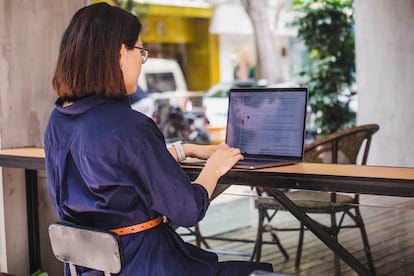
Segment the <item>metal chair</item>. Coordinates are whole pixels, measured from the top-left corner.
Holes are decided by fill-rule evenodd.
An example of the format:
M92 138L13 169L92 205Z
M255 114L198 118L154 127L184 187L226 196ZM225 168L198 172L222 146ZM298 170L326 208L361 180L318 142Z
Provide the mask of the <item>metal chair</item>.
M120 238L115 234L108 231L86 227L63 221L59 221L51 224L48 229L51 246L54 256L60 261L69 265L71 276L77 276L76 266L80 266L90 268L96 270L103 271L105 276L119 273L122 269L124 265L124 257Z
M330 217L330 225L320 225L336 240L341 229L346 228L359 228L360 230L368 265L371 271L375 274L375 270L364 224L359 207L359 195L340 194L333 192L327 192L300 190L292 190L284 193L302 210L308 214L328 214ZM305 146L304 162L325 163L355 164L366 165L367 161L372 135L378 131L379 126L375 124L368 124L354 127L337 132L315 141ZM272 236L276 236L276 231L299 231L299 240L297 248L295 264L297 268L300 266L305 226L301 223L299 228L283 228L271 223L277 212L284 209L279 202L273 198L265 197L259 197L255 201L255 206L258 210L259 217L258 222L258 228L255 247L253 253L255 260L260 262L262 244L263 242L262 237L265 232L269 232ZM334 258L336 274L340 274L339 258L335 254ZM270 195L273 188L265 187L260 187L259 193L266 193ZM353 222L352 224L344 223L345 216L349 216ZM358 159L360 152L362 153L362 158ZM337 214L340 214L340 218L337 222Z
M193 227L179 227L175 225L170 224L173 229L183 228L187 231L178 233L182 236L194 236L195 240L195 245L206 250L220 254L232 255L243 256L249 256L251 261L252 257L250 253L233 251L216 250L211 247L207 240L218 240L231 242L248 243L255 243L255 240L251 239L247 239L231 238L220 237L220 235L213 235L207 236L202 234L200 228L199 224L197 224ZM217 197L221 194L231 186L231 184L221 184L216 187L211 197L211 201ZM285 249L280 244L280 249L285 253Z

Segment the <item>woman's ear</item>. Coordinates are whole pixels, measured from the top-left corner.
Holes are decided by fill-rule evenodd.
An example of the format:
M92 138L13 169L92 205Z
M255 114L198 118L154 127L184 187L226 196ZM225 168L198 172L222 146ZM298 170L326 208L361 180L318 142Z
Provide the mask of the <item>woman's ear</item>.
M120 58L119 60L120 64L120 68L122 69L125 63L127 49L125 45L126 44L122 44L120 50Z

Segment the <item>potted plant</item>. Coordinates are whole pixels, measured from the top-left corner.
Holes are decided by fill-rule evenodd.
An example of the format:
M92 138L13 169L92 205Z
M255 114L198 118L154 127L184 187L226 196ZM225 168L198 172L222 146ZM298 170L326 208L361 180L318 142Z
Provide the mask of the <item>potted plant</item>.
M355 51L353 25L353 0L293 0L292 9L304 15L298 17L292 24L298 28L298 38L302 39L307 47L309 59L300 74L305 81L301 84L309 88L309 101L311 112L315 118L315 129L318 135L325 135L355 125L356 113L350 109L349 105L351 98L355 93L354 89L355 85Z

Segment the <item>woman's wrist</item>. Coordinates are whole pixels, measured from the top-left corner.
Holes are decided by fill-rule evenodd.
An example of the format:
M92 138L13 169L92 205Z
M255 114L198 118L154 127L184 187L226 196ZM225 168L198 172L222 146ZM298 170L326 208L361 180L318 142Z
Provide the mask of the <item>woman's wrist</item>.
M184 149L182 141L177 141L171 144L171 146L175 149L177 156L177 161L180 162L186 159L186 153Z
M194 182L199 184L203 186L207 191L209 195L209 199L211 196L217 184L218 180L221 176L218 170L214 166L210 165L209 166L205 165L198 176L194 181Z
M195 145L193 144L184 144L183 142L182 146L186 155L186 157L195 157L194 149Z

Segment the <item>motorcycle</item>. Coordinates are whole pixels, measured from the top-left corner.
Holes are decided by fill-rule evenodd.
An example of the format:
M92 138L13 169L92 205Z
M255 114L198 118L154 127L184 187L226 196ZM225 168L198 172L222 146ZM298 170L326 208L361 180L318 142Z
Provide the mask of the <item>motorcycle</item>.
M154 120L164 136L167 143L181 140L187 142L202 144L208 144L210 141L210 136L205 126L207 122L204 112L196 112L184 111L178 106L174 105L170 105L168 101L162 100L156 100L156 108L153 117Z

